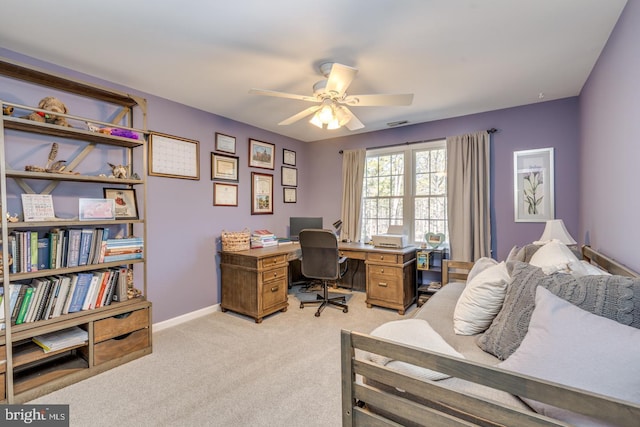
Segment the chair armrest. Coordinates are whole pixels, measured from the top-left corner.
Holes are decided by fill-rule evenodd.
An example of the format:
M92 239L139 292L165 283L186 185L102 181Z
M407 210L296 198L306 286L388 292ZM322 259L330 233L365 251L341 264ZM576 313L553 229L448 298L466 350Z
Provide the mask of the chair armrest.
M348 263L346 263L348 257L339 257L339 265L340 267L344 266L344 270L340 272L339 278L340 277L341 278L345 275L348 270Z

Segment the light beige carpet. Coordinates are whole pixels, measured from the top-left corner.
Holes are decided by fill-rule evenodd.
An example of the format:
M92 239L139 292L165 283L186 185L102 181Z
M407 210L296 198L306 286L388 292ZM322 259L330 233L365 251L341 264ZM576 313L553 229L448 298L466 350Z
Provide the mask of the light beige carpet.
M348 298L349 310L346 314L336 307L327 307L319 318L314 317L315 307L310 305L300 310L298 295L290 293L288 312L279 312L264 319L263 324L257 324L250 318L228 312L217 312L155 333L152 354L32 401L38 404L70 404L71 426L324 426L341 426L340 329L368 332L386 321L409 317L415 304L406 316L400 316L396 311L382 308L366 308L364 292L353 292ZM300 298L309 298L310 294L300 294Z

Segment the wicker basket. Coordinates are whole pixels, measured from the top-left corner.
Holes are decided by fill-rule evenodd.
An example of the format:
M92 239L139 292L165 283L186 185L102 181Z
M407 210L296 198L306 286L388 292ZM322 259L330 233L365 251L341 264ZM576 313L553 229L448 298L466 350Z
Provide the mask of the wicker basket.
M222 231L221 236L222 247L222 251L239 251L246 250L250 249L250 238L251 234L249 230L245 228L245 230L238 232L230 232Z

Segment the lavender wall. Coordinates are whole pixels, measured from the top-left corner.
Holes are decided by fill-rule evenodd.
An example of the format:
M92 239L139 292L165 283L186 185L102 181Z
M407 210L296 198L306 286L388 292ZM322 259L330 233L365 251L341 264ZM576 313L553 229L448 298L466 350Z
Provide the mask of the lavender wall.
M637 53L640 36L640 1L629 0L606 46L580 95L582 154L581 187L582 192L580 232L592 246L619 260L635 270L640 272L640 259L637 254L636 244L640 239L640 228L637 223L640 210L640 192L638 188L638 160L640 156L640 144L637 139L640 132L640 57Z
M148 297L153 303L153 321L158 322L213 305L220 302L219 270L217 252L220 248L219 237L222 230L235 231L245 229L267 228L280 235L287 235L288 216L301 216L310 211L308 207L314 195L308 189L309 177L300 172L298 186L298 204L283 204L280 170L282 163L282 148L297 151L298 170L305 171L308 167L305 152L307 145L298 141L176 103L106 82L0 48L0 55L5 57L94 83L146 97L148 101L148 126L151 130L200 141L200 181L155 177L148 177L147 249L148 283ZM213 185L210 179L210 154L214 149L214 132L221 132L236 137L240 169L239 174L239 207L213 207ZM250 215L250 180L252 171L274 174L274 215ZM248 137L276 144L275 171L248 167ZM42 98L50 94L52 90L40 88L27 94L21 83L1 81L0 98L33 106ZM69 104L70 114L82 116L87 106L64 94L59 96ZM45 162L50 143L46 142L36 154ZM105 164L94 164L89 168L94 173L104 172ZM21 157L14 164L27 161L39 164L32 157ZM101 157L102 163L113 160L108 157Z
M579 147L578 122L578 98L569 98L560 100L539 103L526 106L495 111L364 134L312 143L308 155L315 160L308 172L315 178L310 184L311 191L316 195L312 208L327 218L336 218L340 217L341 179L341 157L338 150L371 147L415 141L428 140L494 128L500 130L492 136L491 164L492 168L492 239L495 259L504 259L513 245L522 245L538 239L544 228L544 223L515 223L514 218L513 175L513 151L551 147L555 147L555 203L556 217L564 220L569 232L578 240L579 185L577 181L579 169L577 158Z
M499 259L504 258L512 245L527 243L539 237L543 228L542 223L514 223L513 218L513 151L533 148L556 147L556 217L564 219L570 232L578 239L578 170L578 99L573 98L496 111L342 138L311 143L304 143L179 104L35 60L0 48L0 55L146 97L149 105L148 126L152 130L200 141L200 181L148 177L148 243L149 298L154 304L154 323L219 303L219 270L217 253L221 231L267 228L280 235L287 235L288 216L319 215L324 216L326 228L340 216L341 184L341 149L377 146L445 137L494 127L500 130L492 137L492 195L494 255ZM213 150L215 131L235 136L240 164L239 203L237 207L212 207L212 184L210 180L210 154ZM274 172L274 215L250 215L250 173L266 171L248 167L248 137L276 144L276 166ZM280 174L283 147L297 152L298 184L298 204L283 204ZM83 115L78 110L72 114ZM3 93L12 89L3 88Z

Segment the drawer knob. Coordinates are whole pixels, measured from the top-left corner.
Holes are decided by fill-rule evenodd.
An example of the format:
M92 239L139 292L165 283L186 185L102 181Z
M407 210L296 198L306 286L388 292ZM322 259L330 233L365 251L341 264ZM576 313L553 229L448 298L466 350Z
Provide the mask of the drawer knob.
M279 288L279 286L275 286L271 287L271 292L276 292Z
M378 286L383 287L387 287L387 283L385 282L379 282Z
M384 268L380 269L380 273L384 273L384 269L382 269Z
M381 255L380 258L380 260L384 260L384 255Z
M278 273L276 272L274 272L273 275L275 277L277 277Z

